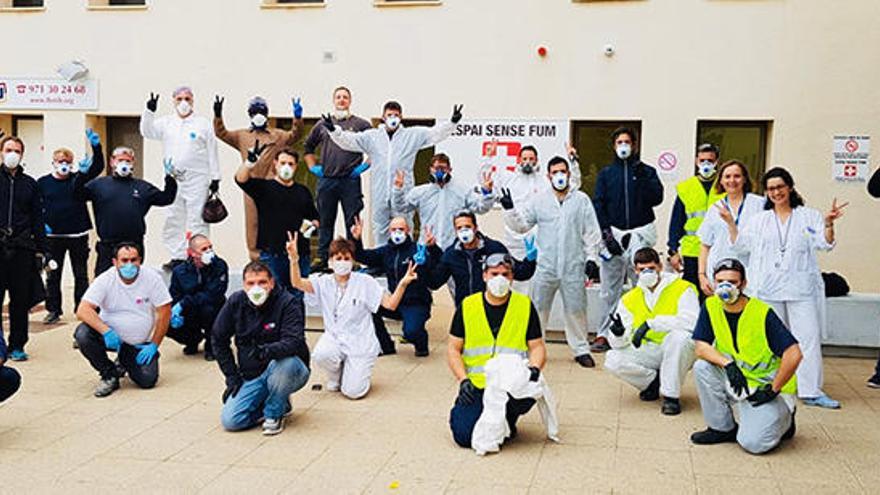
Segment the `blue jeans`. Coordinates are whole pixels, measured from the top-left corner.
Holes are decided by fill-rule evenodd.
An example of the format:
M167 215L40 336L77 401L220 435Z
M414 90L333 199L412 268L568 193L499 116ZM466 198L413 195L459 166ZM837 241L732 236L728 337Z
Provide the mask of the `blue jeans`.
M450 413L449 421L454 441L461 447L470 448L473 430L483 411L483 390L479 390L478 398L469 404L460 404L458 399ZM537 401L531 398L521 399L515 399L508 395L508 401L506 407L506 419L511 431L511 438L516 435L516 423L519 417L527 413Z
M15 369L0 365L0 402L4 401L16 393L20 386L21 382L21 376Z
M228 398L221 411L221 422L224 428L229 431L243 430L255 426L261 417L277 419L291 411L290 395L304 386L309 378L311 372L299 357L293 356L270 362L267 368L260 376L244 382L235 397Z
M267 264L275 280L276 286L286 290L292 294L296 300L302 301L304 297L302 291L293 288L291 284L289 258L286 252L281 253L263 250L260 254L259 260L264 263ZM305 278L309 276L310 272L310 263L309 256L305 255L299 257L299 265L301 277Z
M425 325L431 314L430 306L406 306L400 305L396 311L390 311L384 308L380 308L378 315L403 322L403 335L406 340L412 343L417 351L428 351L428 334L425 329Z
M318 179L317 190L317 207L320 217L318 256L320 260L327 261L329 245L333 238L339 203L341 202L346 229L345 233L347 237L354 222L354 218L363 208L363 197L360 178L336 177L325 177Z

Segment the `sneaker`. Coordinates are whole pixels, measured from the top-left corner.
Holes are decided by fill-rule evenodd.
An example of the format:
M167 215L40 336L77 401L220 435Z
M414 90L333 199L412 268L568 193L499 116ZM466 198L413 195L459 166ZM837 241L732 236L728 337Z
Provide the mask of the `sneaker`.
M119 378L114 376L107 378L102 378L94 392L95 397L105 397L110 395L116 390L120 387Z
M736 425L733 430L727 432L723 432L709 428L705 430L693 433L690 438L691 438L692 443L699 445L709 445L722 443L735 442L737 434L738 428Z
M60 313L52 311L49 311L42 321L45 324L54 324L60 321Z
M830 409L839 409L841 406L840 402L831 398L828 395L824 394L814 398L803 399L803 403L806 405L811 406Z
M207 349L204 353L204 359L207 361L214 361L216 360L215 356L211 350Z
M581 366L585 368L595 368L595 362L590 354L584 354L574 358L575 361Z
M590 347L591 352L603 353L611 349L611 347L606 338L602 336L598 336L593 342Z
M415 357L428 357L430 353L428 349L423 349L425 350L416 350L415 353Z
M72 344L72 348L75 349L79 349L79 347L78 342L74 339L73 338Z
M781 438L781 440L786 440L790 439L794 436L796 431L795 418L796 411L792 411L791 425Z
M395 355L397 352L395 347L390 347L392 348L380 350L379 357L384 356Z
M262 434L267 436L276 435L283 431L284 427L285 417L275 419L269 418L264 419L262 429Z
M336 382L327 381L325 387L326 391L331 392L338 392L340 389L340 383Z
M663 402L661 408L661 413L665 415L678 415L681 411L681 407L679 399L675 398L668 398L664 397Z
M659 399L660 395L659 396L660 378L658 373L654 379L645 390L642 390L639 394L640 400L645 401L655 401Z
M198 353L199 349L199 346L196 342L196 344L187 344L183 349L183 354L186 355L194 355Z
M30 358L27 353L21 349L13 349L9 354L9 359L13 361L26 361Z
M402 335L398 337L398 344L407 345L412 343L403 336Z
M875 373L872 377L867 380L867 386L870 388L875 388L880 389L880 373Z

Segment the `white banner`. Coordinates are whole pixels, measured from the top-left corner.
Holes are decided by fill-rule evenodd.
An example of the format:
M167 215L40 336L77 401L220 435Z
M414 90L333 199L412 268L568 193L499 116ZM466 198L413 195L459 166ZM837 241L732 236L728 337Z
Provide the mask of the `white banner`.
M98 86L97 81L92 79L80 80L72 82L59 78L12 78L0 76L0 112L7 110L96 110L98 106Z
M839 135L833 137L833 154L832 173L835 180L841 182L863 182L867 180L870 172L870 136L857 136Z

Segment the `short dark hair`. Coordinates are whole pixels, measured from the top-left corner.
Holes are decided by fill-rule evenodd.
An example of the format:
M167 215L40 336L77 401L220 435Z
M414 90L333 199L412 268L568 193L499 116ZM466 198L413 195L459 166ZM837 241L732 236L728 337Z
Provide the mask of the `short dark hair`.
M650 247L643 247L635 252L633 256L633 265L641 264L658 263L661 262L659 253L654 249Z
M194 234L189 238L188 243L189 249L193 249L193 247L197 241L201 239L208 240L210 239L205 235L203 234Z
M451 165L450 157L447 154L443 153L437 153L432 156L430 164L432 165L436 162L444 163L448 165Z
M762 176L762 186L766 192L768 181L773 178L780 178L791 189L789 197L789 203L791 208L793 209L799 206L804 206L805 203L802 196L795 190L793 177L787 170L781 167L773 167ZM767 210L773 209L773 204L768 195L766 200L764 209Z
M25 145L22 139L16 136L11 135L5 137L0 140L0 149L2 149L5 144L10 141L18 143L22 149L23 154L25 150Z
M343 90L347 92L350 98L352 94L349 88L345 87L347 86L339 86L334 89L332 94L335 95L337 91Z
M522 156L524 152L528 151L532 151L535 155L536 157L538 156L538 152L536 148L534 146L530 145L526 145L521 148L518 155L520 157Z
M570 166L568 161L564 158L560 156L555 156L549 160L547 167L547 172L549 173L551 168L555 165L561 164L565 165L567 171L570 171Z
M262 273L266 273L270 279L274 278L272 273L268 265L261 261L257 260L255 261L251 261L244 266L242 273L243 280L248 273L253 273L257 274Z
M704 153L708 153L710 152L714 154L716 161L720 156L720 149L715 144L709 143L704 143L699 145L696 149L696 154Z
M476 215L472 211L468 210L460 210L455 214L453 218L453 222L459 218L465 217L470 219L476 228L477 224Z
M286 147L281 149L275 153L274 158L276 161L281 155L285 154L293 157L297 161L299 160L299 156L298 152L288 147Z
M717 175L718 179L715 185L715 189L717 193L724 193L725 191L720 179L722 178L726 169L732 167L739 167L744 178L743 191L744 194L752 192L753 187L749 171L745 164L743 162L733 159L735 160L729 160L723 163L719 169Z
M114 245L113 252L113 257L114 259L118 258L119 252L123 249L133 249L137 251L138 257L142 257L142 250L141 245L135 242L131 241L123 241Z
M383 107L383 115L386 111L391 110L395 110L401 113L402 113L402 108L400 104L396 101L391 100L391 101L386 102Z
M742 280L746 280L746 270L743 264L738 260L734 258L726 258L717 262L713 268L713 278L719 273L723 271L736 271L740 273Z
M354 257L355 251L355 246L354 242L348 239L342 237L338 237L330 242L328 253L329 257L333 257L337 254L343 253L347 253Z
M619 136L623 134L627 134L631 139L634 143L638 141L638 135L634 129L626 126L621 126L616 129L612 132L611 139L612 144L616 141Z

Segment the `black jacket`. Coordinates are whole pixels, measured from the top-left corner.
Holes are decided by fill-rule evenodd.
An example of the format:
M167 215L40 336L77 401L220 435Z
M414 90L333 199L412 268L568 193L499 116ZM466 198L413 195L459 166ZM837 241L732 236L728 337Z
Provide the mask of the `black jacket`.
M87 182L97 177L104 169L104 160L101 144L92 147L93 154L91 168L85 173L79 172L70 174L64 179L59 179L50 173L37 180L43 199L43 203L45 222L49 236L56 235L67 235L84 233L92 229L92 224L85 200L75 194L76 179L82 175L83 181Z
M41 194L36 181L19 167L14 177L5 166L0 166L0 246L33 250L40 253L47 253Z
M613 226L622 230L634 229L654 222L655 218L653 208L661 204L663 200L663 186L654 168L640 161L637 155L625 161L618 158L599 172L592 201L595 208L600 226L603 230Z
M396 289L399 282L407 272L409 262L416 251L418 245L409 238L405 242L399 245L395 245L389 240L387 244L373 249L364 249L361 241L357 239L356 244L355 260L368 266L383 269L387 277L388 290L392 292ZM427 264L418 267L416 271L419 277L406 288L400 304L404 306L430 306L432 302L432 296L426 281L429 275Z
M295 356L299 357L305 365L309 366L309 351L304 333L304 312L302 303L296 300L289 292L277 288L270 293L265 303L257 308L251 303L243 290L233 293L216 318L212 332L213 350L221 370L227 378L238 375L247 380L255 378L264 372L271 360ZM234 337L237 353L237 364L230 346L230 340Z
M146 231L145 217L152 206L166 206L172 204L177 192L177 182L171 175L165 175L164 191L159 189L146 181L130 177L124 178L112 176L98 178L88 182L84 176L77 177L75 183L75 197L82 200L90 200L93 204L97 233L100 240L105 242L134 241L142 240Z
M188 260L174 268L169 289L173 305L181 301L183 307L188 310L196 310L203 307L211 307L216 311L227 301L225 296L228 286L228 267L226 261L216 256L211 264L204 266L200 269L196 267L192 260Z

